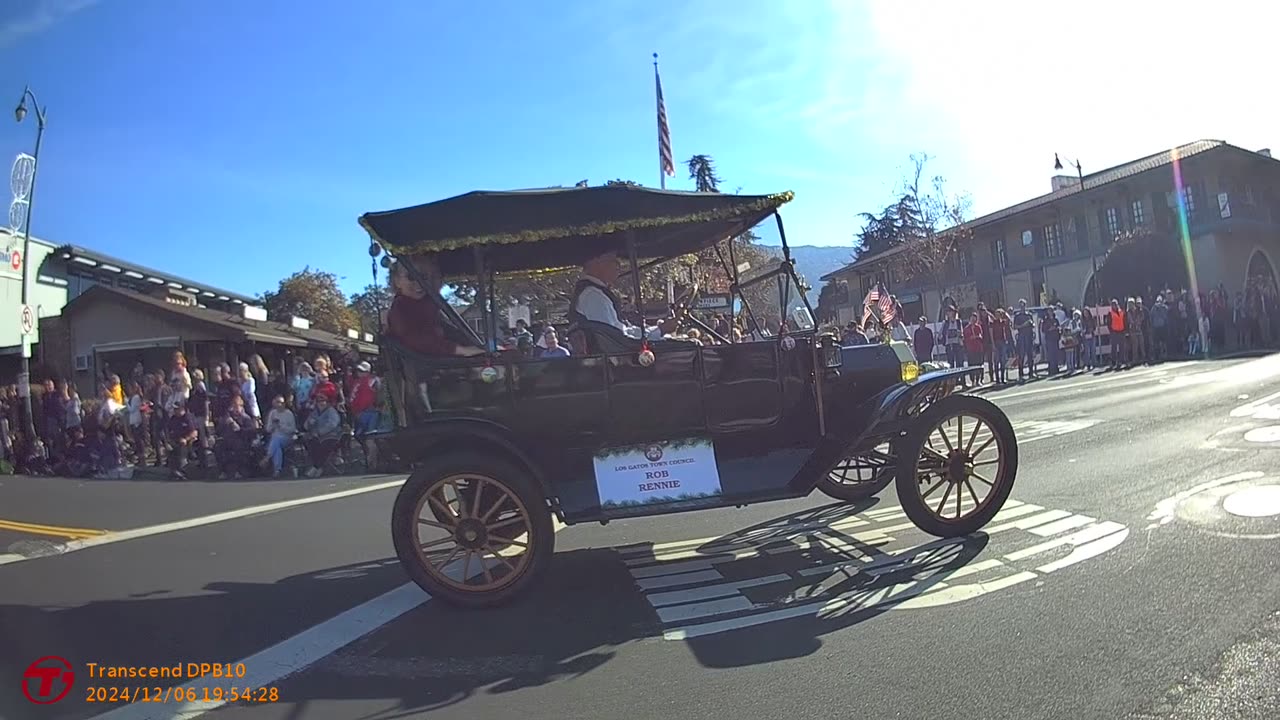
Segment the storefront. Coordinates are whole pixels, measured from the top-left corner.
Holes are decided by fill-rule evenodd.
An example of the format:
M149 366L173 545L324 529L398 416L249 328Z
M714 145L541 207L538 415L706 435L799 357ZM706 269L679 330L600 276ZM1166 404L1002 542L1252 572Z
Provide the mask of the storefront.
M95 287L73 299L63 311L71 360L64 374L70 376L82 395L95 393L102 379L114 373L129 378L137 367L145 371L168 370L175 350L183 350L189 366L207 368L223 362L233 366L255 354L262 357L269 368L278 372L292 368L294 357L314 358L317 353L344 354L353 344L360 353L374 356L378 348L363 338L344 337L324 331L255 319L115 288Z

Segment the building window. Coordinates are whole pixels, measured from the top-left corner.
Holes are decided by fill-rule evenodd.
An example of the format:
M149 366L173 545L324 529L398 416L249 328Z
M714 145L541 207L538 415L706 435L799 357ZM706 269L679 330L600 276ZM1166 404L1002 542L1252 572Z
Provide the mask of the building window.
M1074 219L1074 232L1077 244L1077 249L1081 251L1086 251L1089 245L1087 217L1083 215L1077 215Z
M1023 230L1021 237L1023 247L1031 247L1034 243L1034 238L1032 230Z
M1144 225L1146 223L1143 204L1140 199L1134 199L1131 204L1131 214L1134 228Z
M1002 237L991 241L991 253L993 261L993 269L1003 271L1007 268L1006 242Z
M1058 257L1064 254L1063 240L1058 224L1050 224L1043 227L1044 249L1044 256L1048 258Z
M1112 207L1106 209L1105 213L1107 228L1111 241L1119 236L1122 230L1119 215L1117 208Z
M1194 188L1190 186L1184 186L1183 191L1183 196L1188 217L1194 216L1196 212L1196 200L1194 190Z
M1252 185L1247 183L1243 185L1243 203L1247 205L1252 205L1255 203Z
M972 253L970 249L965 249L957 254L958 256L960 275L967 278L971 275L972 269Z

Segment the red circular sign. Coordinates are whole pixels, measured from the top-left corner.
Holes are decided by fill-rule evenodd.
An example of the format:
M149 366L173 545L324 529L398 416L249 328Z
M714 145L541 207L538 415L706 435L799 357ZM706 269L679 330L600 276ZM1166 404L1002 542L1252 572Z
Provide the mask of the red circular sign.
M22 261L22 256L20 252L15 250L11 253L10 260L11 268L16 271L20 269Z
M53 704L63 699L70 691L74 682L74 675L71 664L60 656L46 656L35 661L28 666L23 675L23 691L28 700L36 704ZM55 687L60 684L62 690L55 695Z

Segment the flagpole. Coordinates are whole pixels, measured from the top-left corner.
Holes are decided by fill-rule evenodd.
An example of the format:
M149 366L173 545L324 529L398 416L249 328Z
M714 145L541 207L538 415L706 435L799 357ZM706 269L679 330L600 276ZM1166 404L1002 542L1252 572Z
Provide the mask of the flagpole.
M662 100L658 94L660 85L658 65L658 55L655 51L653 54L653 64L655 75L655 101L658 106L659 112L663 111L661 107ZM665 190L665 169L662 158L661 151L659 154L659 166L660 188ZM661 127L658 132L661 133Z

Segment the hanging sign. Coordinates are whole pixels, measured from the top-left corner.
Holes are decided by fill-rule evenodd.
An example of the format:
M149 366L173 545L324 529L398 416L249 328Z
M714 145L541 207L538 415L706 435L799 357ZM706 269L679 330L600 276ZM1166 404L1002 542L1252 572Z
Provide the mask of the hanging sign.
M721 495L721 489L713 443L709 438L690 438L603 449L594 456L595 475L601 507L623 507L672 502Z
M730 306L730 296L726 293L708 294L700 295L693 307L700 310L727 310Z

